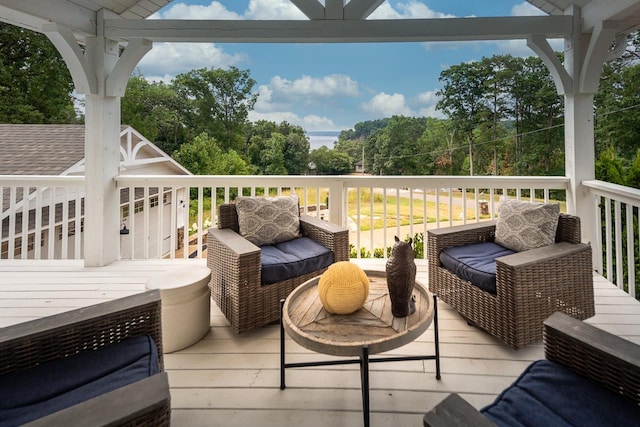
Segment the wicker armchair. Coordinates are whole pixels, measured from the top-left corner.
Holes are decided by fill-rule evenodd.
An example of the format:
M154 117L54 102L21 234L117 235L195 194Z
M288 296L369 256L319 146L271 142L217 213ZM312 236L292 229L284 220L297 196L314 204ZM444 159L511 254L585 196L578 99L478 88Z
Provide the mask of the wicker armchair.
M45 362L75 354L94 350L135 336L148 335L152 337L158 349L159 370L163 371L163 362L161 324L161 305L159 290L144 293L3 328L0 333L0 375L29 368ZM29 426L49 426L53 425L76 426L86 425L97 426L170 426L170 399L167 373L162 372L28 423Z
M261 279L261 257L260 248L242 237L239 233L238 217L234 204L224 204L219 206L218 229L210 229L208 233L208 242L207 265L211 270L211 292L212 298L229 321L234 331L239 333L278 321L280 313L280 300L286 298L293 289L306 281L323 273L325 269L318 270L283 281L263 286ZM300 228L302 235L308 237L330 249L334 255L334 262L349 260L348 232L346 228L303 214L300 218Z
M542 322L555 311L561 311L582 320L595 315L593 289L592 254L590 245L581 243L580 220L575 216L561 214L556 235L556 243L550 246L517 253L496 259L496 294L489 293L462 279L442 266L439 257L441 250L445 248L494 240L496 222L492 221L432 230L428 231L429 287L442 300L450 305L469 321L515 349L540 340L542 336Z
M545 358L566 368L591 382L589 387L606 389L614 393L623 401L627 400L635 407L636 417L626 419L627 425L637 425L640 408L640 346L557 311L543 322ZM467 426L494 426L496 425L457 394L451 394L424 416L422 424L426 427ZM595 411L612 411L607 408L577 407L572 409L574 412L585 413L588 418ZM510 400L512 405L522 405L524 401ZM614 420L616 414L612 414L610 425L617 425ZM548 386L553 389L560 386L555 382ZM598 405L598 400L590 400L592 405ZM571 401L572 396L566 398ZM527 412L532 419L531 412Z

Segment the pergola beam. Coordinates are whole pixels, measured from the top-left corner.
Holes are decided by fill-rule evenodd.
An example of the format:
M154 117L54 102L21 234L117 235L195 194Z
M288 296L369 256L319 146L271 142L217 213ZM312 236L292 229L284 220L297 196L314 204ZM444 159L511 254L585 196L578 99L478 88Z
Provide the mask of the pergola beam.
M636 0L618 0L614 2L607 0L592 0L581 9L582 23L582 28L583 32L591 32L601 21L617 21L624 26L620 29L628 33L633 31L639 28L638 19L640 12L640 3Z
M155 42L217 42L240 43L326 43L463 41L525 39L534 35L542 35L549 38L557 38L569 36L572 32L572 18L568 16L532 16L528 17L511 17L423 19L395 20L280 20L258 21L228 20L136 20L106 19L103 36L110 39L122 39L126 40L142 38Z
M85 36L91 35L96 36L96 13L78 4L72 4L68 1L56 0L39 1L11 0L3 0L0 6L0 20L38 32L42 32L43 26L53 23L65 27L72 29L73 32L81 34Z

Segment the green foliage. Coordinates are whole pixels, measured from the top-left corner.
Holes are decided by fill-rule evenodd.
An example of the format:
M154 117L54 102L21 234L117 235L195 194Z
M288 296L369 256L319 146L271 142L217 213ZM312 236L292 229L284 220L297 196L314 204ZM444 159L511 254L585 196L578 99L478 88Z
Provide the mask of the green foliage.
M155 83L148 82L142 75L134 75L129 80L125 94L121 101L121 122L133 127L164 151L170 154L179 149L182 144L187 141L189 133L183 124L188 105L187 100L178 94L172 85L161 82Z
M421 232L414 235L412 244L415 258L418 259L424 259L424 233ZM409 241L410 237L408 234L404 241Z
M625 183L623 166L613 147L611 147L601 153L595 165L595 175L597 179L612 183L623 185Z
M253 167L245 162L235 151L231 150L227 152L223 152L216 140L210 137L206 133L202 133L191 142L183 144L178 151L174 154L174 158L191 172L196 175L247 175L253 173Z
M365 141L365 163L369 164L370 172L375 175L419 175L424 171L425 159L420 153L424 151L420 144L420 138L427 128L428 119L424 118L413 118L401 116L393 116L385 128L377 130Z
M0 123L59 124L79 122L74 107L74 100L72 94L74 86L69 72L59 53L45 35L0 22Z
M322 175L337 175L349 173L353 171L353 160L347 153L339 151L335 149L330 149L325 146L320 147L320 148L312 150L309 156L309 160L315 165L315 173Z
M640 148L637 152L635 159L633 163L629 169L627 173L626 185L635 188L640 189Z
M285 121L279 124L263 120L246 126L247 140L247 155L251 162L258 167L258 172L262 174L297 175L305 173L308 167L310 143L302 127L289 124Z
M221 142L223 150L240 149L244 142L244 126L249 112L257 100L257 94L251 92L256 82L250 76L249 70L241 70L231 66L228 70L204 68L177 75L173 82L176 92L189 101L190 105L186 112L187 123L195 133L205 132L214 137Z

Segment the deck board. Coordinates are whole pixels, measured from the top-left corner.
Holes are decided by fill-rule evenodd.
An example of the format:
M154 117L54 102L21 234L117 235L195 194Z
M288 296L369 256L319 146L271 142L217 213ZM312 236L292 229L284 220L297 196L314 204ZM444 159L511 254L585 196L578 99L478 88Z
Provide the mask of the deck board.
M279 390L279 326L274 324L236 336L217 307L212 303L210 331L204 339L189 348L165 356L165 366L168 371L172 398L172 425L177 426L286 426L290 425L319 426L361 426L362 422L359 372L357 365L288 369L286 373L287 390ZM478 408L490 403L501 390L511 383L530 362L543 357L543 344L537 343L515 352L485 333L471 326L446 304L439 301L442 380L435 380L435 363L429 360L392 363L371 363L371 426L406 425L421 425L422 414L452 392L457 392ZM120 261L103 268L84 268L79 261L36 261L0 262L0 327L76 308L143 291L145 283L150 277L183 265L204 264L204 260ZM640 303L600 276L594 275L596 315L587 322L640 344ZM432 354L434 337L432 326L412 343L389 352L395 355ZM287 361L327 360L332 357L314 353L287 339ZM355 260L365 269L385 270L383 261ZM418 264L418 280L427 284L426 266Z

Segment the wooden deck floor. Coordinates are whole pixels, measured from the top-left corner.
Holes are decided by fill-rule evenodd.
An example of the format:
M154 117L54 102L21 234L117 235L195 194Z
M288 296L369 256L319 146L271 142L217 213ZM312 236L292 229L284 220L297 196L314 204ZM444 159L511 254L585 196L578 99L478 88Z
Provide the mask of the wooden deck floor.
M172 425L177 426L362 426L360 379L357 365L288 369L286 374L287 390L279 390L279 327L274 325L236 336L216 306L212 304L210 333L193 347L164 356L170 380L172 400ZM487 404L532 361L543 357L542 345L538 343L516 352L502 345L487 334L470 326L451 308L439 302L442 380L436 380L434 361L397 362L372 364L370 378L371 392L371 426L420 426L422 414L451 392L458 392L478 408ZM0 327L139 292L149 277L189 263L205 263L201 260L163 260L159 261L122 261L103 268L85 268L77 261L0 261ZM596 274L594 281L597 314L587 322L640 344L640 303ZM433 350L433 332L431 328L414 342L391 352L395 355L431 354ZM287 340L287 362L328 359L308 351ZM358 261L363 268L384 269L383 262ZM418 280L426 284L426 266L419 265Z

